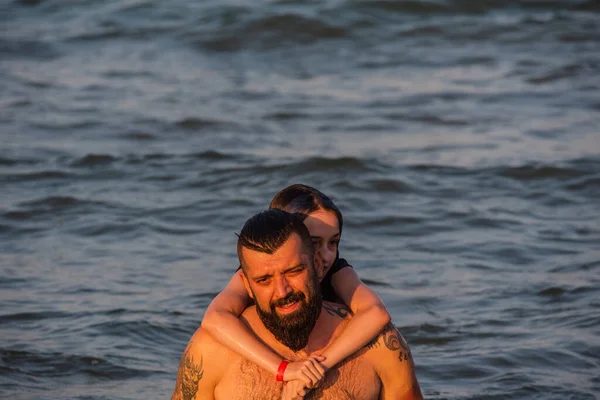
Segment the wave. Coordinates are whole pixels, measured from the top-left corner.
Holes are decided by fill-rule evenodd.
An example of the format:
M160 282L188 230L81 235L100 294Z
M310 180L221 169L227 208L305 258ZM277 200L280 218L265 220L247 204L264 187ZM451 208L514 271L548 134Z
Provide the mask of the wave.
M529 83L538 85L541 84L547 84L564 79L576 77L586 70L585 65L579 64L568 64L566 65L552 69L536 76L525 79Z
M17 204L18 209L7 210L2 216L8 220L17 221L23 221L34 220L39 217L44 217L50 215L54 224L56 222L57 212L60 216L64 216L70 213L82 213L119 210L129 211L133 210L122 206L100 201L82 199L77 197L69 196L48 196L29 201L25 201Z
M367 0L346 2L345 6L353 6L359 9L367 11L372 10L396 13L417 14L436 14L459 13L481 13L494 10L507 8L523 10L564 10L595 11L600 8L597 3L591 0L570 1L558 0L529 1L525 0L511 0L507 1L495 0L484 0L480 1L466 0L435 0L419 1Z
M144 320L128 321L114 320L93 324L87 327L86 330L100 333L103 337L118 337L122 338L126 337L128 341L133 341L142 348L148 348L148 345L161 345L179 343L181 337L190 335L190 330L178 323L173 322L180 320L171 318L169 323L157 323ZM197 329L199 321L195 321Z
M41 162L41 160L37 159L30 158L12 157L4 157L0 156L0 166L6 166L29 165L33 165L37 164Z
M148 370L130 368L113 361L100 357L54 352L35 352L19 350L14 350L3 348L0 352L3 363L9 369L12 374L21 375L31 375L40 378L50 377L54 378L75 375L82 375L94 378L113 380L123 380L146 377L159 372Z
M434 231L434 228L427 229L422 227L426 219L415 216L388 216L384 217L372 218L367 220L361 221L358 219L354 221L348 221L348 226L350 226L354 229L358 229L377 228L379 232L381 230L388 234L394 233L392 234L399 235L403 233L414 235L418 235L420 230L422 229ZM392 228L392 232L388 229L385 228Z
M128 21L121 21L111 18L111 19L100 21L90 21L91 26L80 32L75 33L68 37L68 40L74 42L81 41L85 42L109 40L122 40L126 38L137 40L149 40L163 33L168 33L177 30L177 23L165 23L159 20L148 20L147 24L139 25L128 23Z
M559 161L552 163L529 163L513 166L492 166L483 168L450 166L441 164L417 164L405 166L408 170L420 173L428 173L436 175L449 177L454 176L458 177L463 176L478 176L486 178L493 177L501 177L526 182L554 180L560 182L569 182L569 187L575 189L579 189L587 185L588 180L595 180L600 172L600 159L594 158L584 158L578 159Z
M90 202L75 197L69 196L50 196L35 200L23 202L19 206L43 209L60 210L72 208L90 203Z
M577 263L569 262L568 264L559 266L552 269L548 272L555 273L571 273L574 271L587 271L600 270L600 254L596 254L597 259L592 261L576 262Z
M24 278L4 276L0 276L0 288L7 288L5 289L20 287L27 287L27 285L31 285L37 283L38 278Z
M110 155L100 154L89 154L72 162L71 165L73 167L91 167L111 164L118 159Z
M270 3L268 7L261 4L240 5L222 4L209 4L197 7L179 3L166 7L158 2L129 3L98 9L80 2L48 2L32 0L16 0L14 4L22 6L41 6L57 20L63 22L59 12L69 5L79 7L82 11L76 21L75 28L58 36L69 41L101 41L130 39L144 41L161 38L171 40L174 36L182 39L194 47L213 52L223 53L253 50L266 51L273 49L305 46L320 42L346 40L350 43L356 43L357 39L369 37L370 30L379 29L384 25L396 32L400 26L399 35L421 39L425 36L453 36L457 29L444 29L431 25L407 29L398 24L413 15L433 15L482 14L497 10L534 10L596 12L599 8L595 1L508 1L491 0L483 1L461 0L395 1L389 0L335 1L295 4L286 1ZM44 59L60 56L57 50L45 43L33 40L4 40L0 44L0 54L5 53L10 57L38 57ZM469 32L473 39L481 40L481 32ZM575 38L566 40L586 40L586 35L571 36ZM496 35L486 30L482 35Z
M213 24L218 25L218 29L202 29L198 32L189 32L184 35L184 39L188 40L194 45L203 49L216 52L233 52L243 50L268 50L284 46L296 45L308 45L317 41L326 40L348 38L350 34L347 28L328 22L321 17L315 17L304 15L285 13L274 15L267 15L253 16L248 9L224 9L217 12L213 17Z
M51 60L59 57L60 54L55 47L47 43L41 41L13 38L3 35L0 39L0 55L3 58L18 59Z
M170 153L158 153L136 154L129 154L119 159L119 161L123 161L126 165L131 165L164 166L172 163L180 165L182 161L188 162L192 162L196 160L207 161L232 160L239 160L239 156L234 154L215 150L207 150L198 152L176 154Z
M134 222L89 224L69 229L71 233L79 235L83 237L111 236L130 236L131 234L140 235L147 234L150 232L171 236L179 236L194 235L200 233L205 232L206 228L202 226L189 227L187 228L180 225L171 225L133 221Z
M76 176L73 174L68 172L57 170L47 170L45 171L26 172L20 173L10 173L0 174L0 182L11 183L34 181L57 180L66 180L74 178Z
M381 171L390 167L375 159L352 157L327 157L317 156L315 157L306 157L299 160L292 160L288 162L281 162L269 163L265 159L257 157L248 158L231 166L217 166L201 177L185 183L186 188L225 186L235 186L236 182L246 185L251 184L251 180L263 180L274 173L282 173L288 176L295 176L297 180L301 180L307 175L316 173L341 172L347 175ZM275 184L272 180L263 183ZM278 190L275 186L274 193Z
M126 132L118 135L119 138L127 140L138 141L142 142L149 141L157 140L158 136L154 134L146 132L138 131L133 131L131 132Z
M498 174L502 176L522 181L546 180L550 179L555 180L566 180L574 178L578 178L589 174L589 171L578 168L574 165L570 166L541 165L539 164L528 164L523 166L503 168L497 170Z
M186 118L176 122L175 126L182 129L194 131L199 131L207 129L213 130L218 127L222 127L232 125L228 122L214 119L192 118Z
M15 322L20 321L39 321L47 319L52 319L67 318L73 315L69 313L50 311L41 311L39 312L27 312L10 314L6 314L0 315L0 322L5 323Z
M286 168L290 169L292 173L293 171L303 172L326 172L332 170L338 170L348 174L353 173L384 172L382 171L389 169L389 166L378 160L372 159L353 157L327 157L318 156L314 157L310 157L294 163L288 164Z

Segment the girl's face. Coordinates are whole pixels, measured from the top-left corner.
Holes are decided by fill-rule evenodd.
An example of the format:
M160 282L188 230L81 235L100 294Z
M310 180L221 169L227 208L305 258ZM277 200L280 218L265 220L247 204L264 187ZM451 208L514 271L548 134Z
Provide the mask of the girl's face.
M336 258L339 243L341 235L339 227L339 223L335 213L327 210L320 209L307 216L304 222L308 229L315 249L315 263L320 279L324 277L331 267Z

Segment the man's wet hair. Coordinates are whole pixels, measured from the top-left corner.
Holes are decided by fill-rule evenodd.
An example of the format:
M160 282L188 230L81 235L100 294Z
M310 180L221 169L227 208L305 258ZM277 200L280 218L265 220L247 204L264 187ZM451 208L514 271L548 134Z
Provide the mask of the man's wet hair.
M279 209L270 209L261 212L248 219L238 236L237 247L238 256L243 272L247 273L247 267L243 259L242 252L243 248L267 254L273 254L286 243L293 233L298 234L302 242L302 252L308 254L312 264L315 252L309 232L299 215L289 213Z
M333 212L337 216L339 227L341 234L343 223L343 219L342 214L332 200L324 194L318 190L309 186L301 184L294 184L283 189L275 195L270 204L270 208L282 209L290 213L296 213L301 214L303 220L310 214L321 209Z

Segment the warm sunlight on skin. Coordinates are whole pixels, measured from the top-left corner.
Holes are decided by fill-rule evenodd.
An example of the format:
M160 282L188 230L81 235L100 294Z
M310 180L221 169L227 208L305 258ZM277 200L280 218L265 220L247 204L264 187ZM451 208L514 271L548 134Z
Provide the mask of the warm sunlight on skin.
M285 244L273 254L268 254L249 250L244 248L242 251L244 263L248 266L246 270L247 276L242 275L244 283L250 296L265 310L269 310L271 303L285 297L292 292L303 292L309 299L309 268L312 268L312 263L308 255L302 251L302 242L298 234L292 234ZM296 302L282 307L275 307L278 313L284 315L295 311L300 303Z
M321 260L323 265L321 277L325 276L333 264L335 260L341 235L339 227L339 223L336 214L330 211L320 209L307 216L304 222L310 233L317 256Z
M249 303L249 296L254 298L257 305L268 311L271 304L277 304L274 311L281 317L289 317L300 311L302 304L293 298L290 302L276 302L294 292L307 294L308 270L311 263L308 254L294 255L287 246L298 241L295 236L269 257L260 253L242 250L247 275L237 272L228 285L211 303L202 322L202 327L224 346L276 376L283 357L273 352L260 341L239 318ZM331 276L329 284L342 303L351 309L353 316L342 331L321 354L314 354L308 358L290 363L283 376L284 381L292 382L292 387L310 388L318 384L324 377L326 370L334 367L378 336L391 320L384 305L374 292L364 285L352 267L344 267ZM341 232L336 212L319 209L303 219L308 230L315 250L315 269L320 281L330 271L336 259Z

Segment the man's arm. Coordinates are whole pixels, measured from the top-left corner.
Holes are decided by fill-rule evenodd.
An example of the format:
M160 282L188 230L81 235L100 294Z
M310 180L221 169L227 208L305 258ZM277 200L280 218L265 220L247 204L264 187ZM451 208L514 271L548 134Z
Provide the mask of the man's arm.
M374 341L367 345L369 358L372 362L382 383L382 389L380 395L380 400L422 400L423 398L415 373L413 359L408 344L391 322Z
M217 346L213 339L205 332L200 327L190 340L186 348L183 353L178 370L175 388L171 400L213 400L214 396L214 390L219 380L219 373L221 369L219 358L215 358L213 349Z

